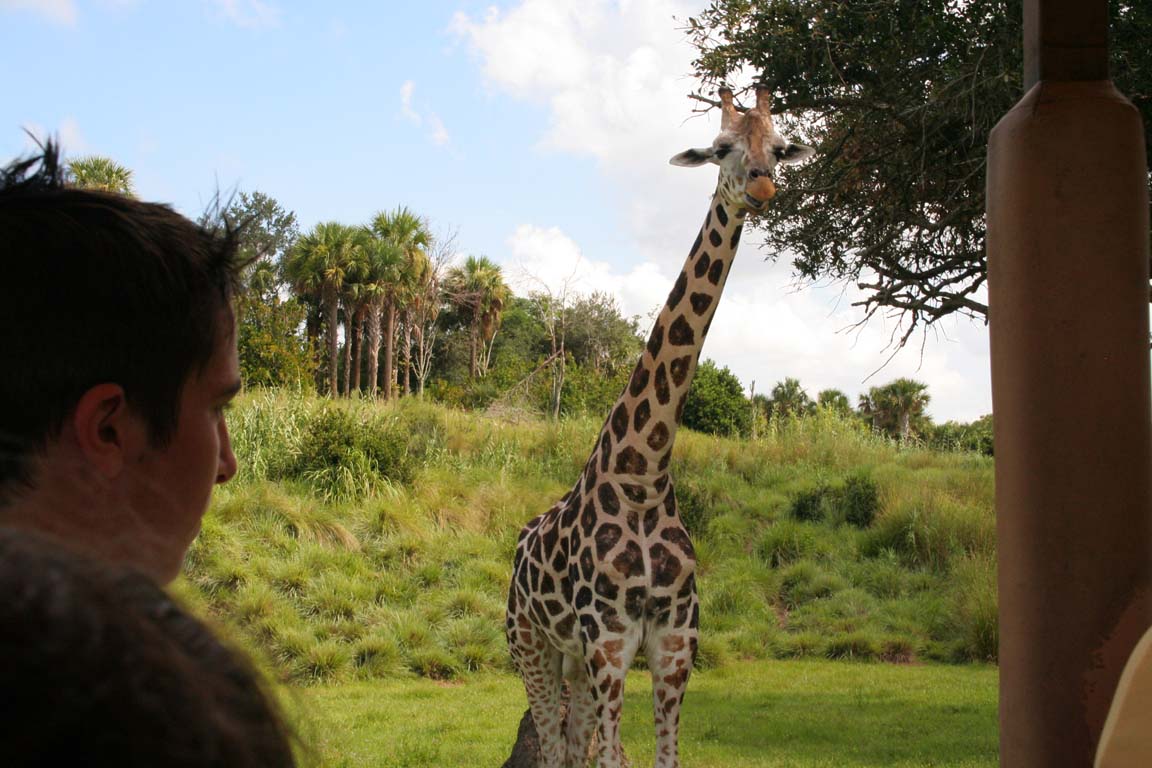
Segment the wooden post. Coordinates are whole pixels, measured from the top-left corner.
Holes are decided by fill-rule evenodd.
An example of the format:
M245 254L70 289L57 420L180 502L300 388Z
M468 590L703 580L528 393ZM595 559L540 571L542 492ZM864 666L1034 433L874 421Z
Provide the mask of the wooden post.
M1152 618L1152 410L1150 406L1147 172L1140 115L1107 79L1107 0L1025 0L1025 97L999 123L990 136L987 184L990 323L995 442L999 580L1001 766L1089 766L1123 665Z

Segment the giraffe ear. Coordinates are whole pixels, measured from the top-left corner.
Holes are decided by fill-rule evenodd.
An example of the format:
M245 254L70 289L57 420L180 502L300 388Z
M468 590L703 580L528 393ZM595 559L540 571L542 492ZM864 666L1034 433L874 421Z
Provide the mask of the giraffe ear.
M716 153L712 148L704 148L700 149L690 149L673 156L669 161L671 165L686 167L695 167L713 161Z
M789 143L780 158L779 162L786 164L795 164L804 161L815 154L815 149L809 146L793 143Z

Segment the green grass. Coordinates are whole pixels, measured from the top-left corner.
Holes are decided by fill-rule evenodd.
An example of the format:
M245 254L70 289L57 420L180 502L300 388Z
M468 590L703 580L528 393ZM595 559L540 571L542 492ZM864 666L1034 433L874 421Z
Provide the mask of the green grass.
M480 671L505 672L510 667L501 629L515 540L522 524L547 509L571 487L595 441L601 423L595 419L512 423L411 399L389 404L329 400L286 392L253 392L238 398L230 420L241 471L235 480L218 490L176 591L261 659L282 680L315 685L418 674L446 682ZM684 430L678 435L672 468L682 517L697 546L701 602L701 668L718 668L742 660L817 658L854 660L980 662L994 660L997 646L992 462L984 457L903 447L868 433L857 421L824 415L776 423L756 440L723 439Z
M944 766L971 768L997 765L997 669L988 666L894 665L815 661L731 663L720 669L695 674L690 682L682 717L681 752L683 763L694 768L822 768ZM449 684L426 680L403 680L319 686L296 691L297 709L308 714L302 733L316 745L318 763L336 768L420 768L424 766L498 766L508 757L526 701L520 681L511 675L481 674ZM625 748L635 767L653 763L650 686L646 675L635 671L628 678L622 730Z

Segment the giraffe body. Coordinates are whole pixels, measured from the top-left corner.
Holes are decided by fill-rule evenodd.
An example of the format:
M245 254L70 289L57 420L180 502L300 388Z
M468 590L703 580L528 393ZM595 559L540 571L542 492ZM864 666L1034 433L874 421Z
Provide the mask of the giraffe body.
M775 191L770 172L790 149L797 158L811 154L809 149L785 142L772 130L767 108L738 117L729 92L721 91L724 108L721 133L711 149L689 150L673 158L673 164L696 165L711 161L721 166L720 181L701 229L626 388L617 401L575 486L552 509L526 524L517 543L506 626L512 657L523 677L546 768L583 768L589 744L597 738L599 768L620 768L619 726L625 674L642 647L652 675L657 768L677 768L680 707L698 647L699 604L695 584L696 562L692 544L680 518L668 466L677 429L698 359L738 244L747 211L764 205L749 189L769 198ZM570 691L566 722L561 723L561 685L567 679Z

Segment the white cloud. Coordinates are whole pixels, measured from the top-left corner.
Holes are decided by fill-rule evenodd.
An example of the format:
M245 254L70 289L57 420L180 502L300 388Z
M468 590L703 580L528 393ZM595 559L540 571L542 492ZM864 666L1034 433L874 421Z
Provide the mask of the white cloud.
M0 10L26 10L40 15L53 23L70 26L75 25L78 19L77 9L73 0L0 0Z
M418 126L422 123L422 119L418 112L416 112L412 105L412 99L415 87L414 82L410 80L404 82L401 87L401 113L405 119Z
M239 27L253 29L275 27L279 26L281 13L280 8L262 0L210 0L222 17Z
M490 9L481 18L457 13L451 28L477 55L490 88L547 108L549 125L537 143L542 150L594 157L617 208L624 210L634 251L628 264L617 266L587 252L560 230L521 224L509 239L514 261L542 278L559 279L580 263L580 290L606 290L616 296L626 314L647 315L665 299L704 217L715 182L714 171L672 168L666 158L688 147L708 145L719 128L716 114L692 117L693 103L686 96L698 86L691 74L694 53L677 21L699 11L699 4L669 0L585 0L523 0L507 10ZM837 301L839 289L794 289L788 264L765 264L752 233L748 231L703 352L762 392L787 375L797 377L811 393L833 386L854 395L902 375L928 383L935 419L973 419L991 410L986 328L961 319L948 323L948 337L930 333L921 355L916 339L868 382L863 381L887 360L891 329L880 318L855 333L841 332L862 317L850 294Z
M401 104L401 116L407 121L414 125L419 126L427 125L429 139L438 146L444 146L449 142L450 136L442 121L436 113L418 108L414 101L415 83L410 80L403 82L400 90Z

